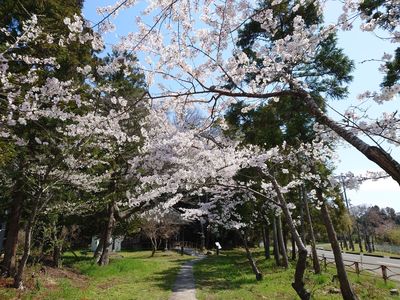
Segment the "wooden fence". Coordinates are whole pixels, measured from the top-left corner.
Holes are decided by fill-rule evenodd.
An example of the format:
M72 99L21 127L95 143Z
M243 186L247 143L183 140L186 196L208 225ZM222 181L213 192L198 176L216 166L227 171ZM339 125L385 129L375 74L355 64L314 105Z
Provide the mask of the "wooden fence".
M398 280L400 279L400 265L396 266L397 265L392 265L388 263L383 264L381 263L364 262L343 259L344 263L347 268L347 271L355 273L359 276L362 272L364 276L365 275L370 276L375 276L378 274L380 274L385 282L386 283L388 279L392 278L392 280L394 276L399 276ZM328 265L335 265L334 258L328 258L323 254L318 256L320 261L326 271ZM395 269L399 269L398 271L393 270Z

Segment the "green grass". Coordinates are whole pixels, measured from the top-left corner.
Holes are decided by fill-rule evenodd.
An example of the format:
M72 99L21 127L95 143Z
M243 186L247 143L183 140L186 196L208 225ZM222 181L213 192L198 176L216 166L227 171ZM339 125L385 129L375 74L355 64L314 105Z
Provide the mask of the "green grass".
M47 274L28 280L32 289L17 294L13 289L0 287L0 299L32 299L37 300L70 299L79 300L100 299L114 299L118 300L131 299L168 299L171 293L171 289L181 265L185 261L192 258L174 253L157 253L154 258L149 257L150 252L122 252L112 259L110 265L103 267L93 264L90 256L82 255L77 259L70 254L65 256L64 263L68 266L62 270L57 270L49 268ZM256 281L243 251L239 250L222 251L221 256L211 256L194 264L198 300L237 299L244 299L248 300L257 299L299 299L290 285L293 279L294 265L287 270L274 265L273 259L266 261L263 257L261 250L255 250L254 255L258 265L264 276L263 281ZM360 299L400 299L400 297L391 297L388 292L392 288L398 288L399 283L390 281L386 285L380 277L369 275L363 275L359 277L353 273L348 273L354 288ZM306 273L306 284L315 299L329 300L342 299L340 295L329 293L332 288L340 288L337 282L332 283L332 277L335 272L333 268L329 269L321 275L314 275L310 268ZM76 270L79 274L71 271Z
M244 299L248 300L255 299L299 299L290 285L293 279L294 269L293 265L287 270L275 266L273 259L266 261L262 255L262 251L257 251L253 254L257 261L258 266L264 275L263 281L256 281L243 251L239 250L233 250L231 251L224 251L222 255L209 257L199 262L195 266L195 276L196 280L197 296L199 300L225 300ZM390 281L385 285L383 279L374 276L362 275L359 278L356 274L348 273L354 288L358 296L362 299L400 299L400 297L391 297L389 292L391 288L398 287L398 283ZM306 273L306 283L307 287L312 293L313 299L342 299L341 294L333 294L329 292L333 288L340 288L337 282L332 283L332 278L335 273L334 269L330 268L321 275L315 275L309 269Z
M370 254L382 255L386 257L392 256L393 257L399 257L400 259L400 255L395 253L386 252L380 251L375 251ZM344 251L347 253L353 253L358 254L360 253L360 249L358 244L356 242L354 245L355 251L351 251L349 247L349 250L345 250L345 248L344 248L343 252ZM332 249L330 243L326 243L322 244L318 244L317 247L321 247L325 250L330 250ZM365 248L362 249L364 250L363 254L367 254L369 253L365 251Z
M66 256L65 263L81 273L75 277L63 278L55 278L50 274L46 274L37 288L19 295L18 296L23 299L38 299L42 300L67 299L116 299L120 300L129 299L167 299L171 293L172 287L181 264L192 257L186 256L182 256L173 252L158 253L153 257L149 257L150 252L126 252L118 253L117 257L113 258L108 266L100 267L93 263L89 256L80 256L78 261L70 255ZM0 299L14 299L17 295L10 289L0 289ZM49 285L49 281L55 284Z

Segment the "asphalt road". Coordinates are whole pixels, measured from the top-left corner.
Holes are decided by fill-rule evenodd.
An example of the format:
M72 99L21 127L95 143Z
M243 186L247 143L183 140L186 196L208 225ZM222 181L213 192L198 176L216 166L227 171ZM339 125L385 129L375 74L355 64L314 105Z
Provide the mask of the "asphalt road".
M350 265L356 262L360 262L360 270L363 271L363 270L373 272L382 277L382 272L381 265L385 265L387 268L387 276L393 280L400 281L400 259L392 259L388 257L378 257L368 256L361 254L360 255L356 254L342 253L345 265ZM328 251L316 249L319 257L325 256L327 258L327 262L334 262L334 257L332 251ZM354 269L355 267L354 265L350 266Z

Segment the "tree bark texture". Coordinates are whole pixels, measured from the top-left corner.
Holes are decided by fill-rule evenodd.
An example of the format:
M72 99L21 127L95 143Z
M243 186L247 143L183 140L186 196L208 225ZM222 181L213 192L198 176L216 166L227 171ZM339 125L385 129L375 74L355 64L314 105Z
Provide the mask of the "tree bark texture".
M318 122L327 126L354 147L366 157L370 160L374 162L390 175L392 178L400 184L400 164L388 153L381 148L375 146L371 146L365 142L353 133L339 125L337 122L327 116L318 106L310 94L303 90L297 92L298 94L304 101L311 115L315 117Z
M16 271L16 258L17 254L18 242L18 236L20 225L20 221L24 198L22 191L22 183L17 182L14 191L12 195L12 201L10 209L9 218L6 227L6 239L4 247L4 257L1 265L3 269L3 275L7 277L10 276L14 276Z
M338 277L340 284L340 289L344 300L353 300L358 299L352 288L348 279L340 248L337 238L328 210L325 200L323 198L321 189L317 189L317 197L320 202L323 203L321 209L322 216L327 230L328 238L329 238L334 256L337 272Z
M278 237L279 251L282 257L282 263L283 267L288 268L289 265L288 258L283 235L281 219L280 215L276 217L277 221L276 219Z
M263 225L261 226L262 230L263 239L264 249L264 254L266 259L270 259L270 243L269 239L270 239L269 233L269 229L268 225Z
M349 225L348 232L349 244L352 251L355 251L354 243L353 240L351 227Z
M296 247L295 240L292 234L291 237L291 241L292 245L291 254L291 258L293 261L296 260Z
M283 195L281 194L279 185L273 176L269 175L267 177L269 178L277 195L283 213L286 219L287 224L291 233L295 239L298 250L298 258L294 277L294 281L292 284L293 289L295 290L300 299L305 300L309 300L311 296L310 292L305 288L304 279L304 274L306 269L307 259L307 250L298 233L296 228L290 211L288 207L285 199Z
M25 235L24 244L23 255L20 262L19 261L18 269L14 277L14 284L13 282L14 287L18 289L22 289L24 288L23 281L23 276L26 265L27 262L30 255L32 239L32 235L34 226L36 219L37 211L39 203L36 201L33 209L28 220L28 222L25 228Z
M279 251L278 238L277 228L276 223L276 217L274 216L272 217L273 221L273 251L275 262L277 266L281 266Z
M64 241L66 237L68 232L66 227L64 226L63 225L59 233L57 233L57 228L55 228L55 237L53 251L53 261L54 267L59 268L62 266L62 256Z
M311 247L313 263L314 274L320 274L321 270L317 252L316 247L316 243L313 225L310 212L309 207L304 188L302 190L302 197L305 210L305 214L310 227L309 229L310 233Z
M258 281L262 280L263 276L261 272L259 270L253 257L252 256L248 246L247 239L247 235L245 231L242 235L238 229L238 232L240 236L242 239L246 252L246 256L249 262L253 272L255 274L256 278L257 282Z
M109 247L112 243L112 236L115 225L115 219L114 215L115 209L115 204L116 203L112 202L108 204L108 217L107 221L106 230L104 231L103 246L102 252L98 263L101 266L108 265L109 261Z
M96 263L99 263L100 258L102 253L104 241L103 240L105 233L104 235L104 230L101 234L99 241L99 244L98 244L94 253L93 257Z
M356 222L357 234L358 238L358 242L360 250L360 252L363 252L362 239L361 237L359 225L357 221Z

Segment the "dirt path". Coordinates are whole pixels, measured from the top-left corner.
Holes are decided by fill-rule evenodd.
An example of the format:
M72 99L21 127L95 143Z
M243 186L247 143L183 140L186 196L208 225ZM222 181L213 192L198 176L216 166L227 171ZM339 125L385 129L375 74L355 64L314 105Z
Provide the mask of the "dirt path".
M199 258L189 261L182 265L181 269L176 279L173 289L173 293L169 299L170 300L196 300L195 291L195 281L193 273L193 265L200 260L204 258L199 256Z

